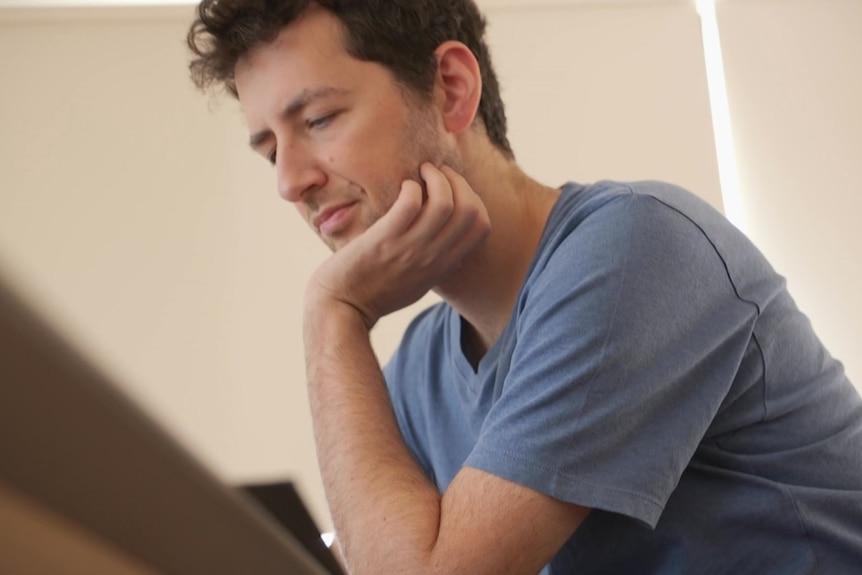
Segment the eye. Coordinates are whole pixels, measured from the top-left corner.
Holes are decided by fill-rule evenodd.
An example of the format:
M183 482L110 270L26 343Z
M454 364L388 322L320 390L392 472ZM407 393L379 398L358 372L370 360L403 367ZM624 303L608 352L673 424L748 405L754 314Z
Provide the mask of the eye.
M333 113L327 115L311 119L307 121L307 125L309 129L318 129L323 128L330 124L334 118L339 114Z

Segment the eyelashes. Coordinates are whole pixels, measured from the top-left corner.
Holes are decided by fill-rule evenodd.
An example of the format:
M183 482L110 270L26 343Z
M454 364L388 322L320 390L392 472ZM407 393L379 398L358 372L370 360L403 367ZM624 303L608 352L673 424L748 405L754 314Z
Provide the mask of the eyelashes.
M341 113L340 110L320 116L311 118L305 122L306 129L310 132L318 131L329 127L333 122ZM277 157L276 147L274 148L265 156L271 165L275 165Z

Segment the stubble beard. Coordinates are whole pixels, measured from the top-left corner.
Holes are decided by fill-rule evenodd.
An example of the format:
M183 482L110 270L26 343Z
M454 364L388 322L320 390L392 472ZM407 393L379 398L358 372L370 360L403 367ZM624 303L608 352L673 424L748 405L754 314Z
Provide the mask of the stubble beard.
M382 184L377 195L381 200L378 205L369 205L370 209L363 214L362 228L363 232L385 215L395 202L400 193L402 183L406 180L413 180L419 183L423 190L423 199L426 192L426 185L420 174L420 165L427 161L438 167L445 165L462 174L463 167L460 158L454 149L449 149L442 143L440 135L430 111L422 104L414 104L401 135L403 153L394 171L398 174L390 184ZM324 238L322 239L333 252L337 251L336 238ZM368 192L363 190L363 196L372 197Z

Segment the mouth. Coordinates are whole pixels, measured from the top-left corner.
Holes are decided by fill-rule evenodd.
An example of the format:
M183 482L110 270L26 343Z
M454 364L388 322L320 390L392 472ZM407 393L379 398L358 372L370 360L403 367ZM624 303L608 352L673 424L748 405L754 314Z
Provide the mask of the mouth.
M357 205L355 201L329 207L323 210L313 219L312 224L319 234L326 236L330 236L336 234L344 228L349 222L350 217Z

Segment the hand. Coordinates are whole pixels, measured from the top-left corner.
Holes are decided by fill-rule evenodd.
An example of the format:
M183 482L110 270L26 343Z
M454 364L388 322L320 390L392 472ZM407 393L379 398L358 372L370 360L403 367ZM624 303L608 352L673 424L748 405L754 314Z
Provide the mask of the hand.
M427 197L423 203L423 187L417 182L409 179L403 183L398 197L388 212L364 232L325 261L313 275L306 291L306 308L342 303L356 309L369 329L383 316L415 302L459 267L462 261L482 243L490 231L490 221L484 205L463 177L448 167L437 168L428 162L420 166L420 174L426 184Z

